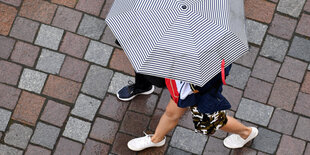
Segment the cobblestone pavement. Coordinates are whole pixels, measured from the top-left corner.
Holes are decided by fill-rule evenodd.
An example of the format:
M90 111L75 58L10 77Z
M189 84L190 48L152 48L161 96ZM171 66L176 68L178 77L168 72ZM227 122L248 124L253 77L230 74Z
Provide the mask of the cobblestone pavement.
M126 145L127 141L135 137L143 135L142 131L153 132L169 100L169 94L167 90L158 89L152 94L148 96L140 96L129 102L122 102L116 99L115 93L130 80L134 81L134 72L122 49L114 43L115 39L104 20L114 0L0 0L0 155L7 155L43 155L47 154L64 155L73 155L80 154L84 155L99 154L119 155L144 154L173 154L177 155L198 154L217 154L222 155L231 154L262 155L267 154L310 155L310 35L310 0L245 0L246 25L251 52L240 59L234 64L223 92L232 105L230 113L247 125L257 126L260 133L255 140L241 149L231 150L224 147L221 141L228 135L224 132L219 131L213 136L207 137L193 132L193 125L191 121L191 114L187 112L173 131L169 133L168 142L164 147L151 149L137 153L129 151Z

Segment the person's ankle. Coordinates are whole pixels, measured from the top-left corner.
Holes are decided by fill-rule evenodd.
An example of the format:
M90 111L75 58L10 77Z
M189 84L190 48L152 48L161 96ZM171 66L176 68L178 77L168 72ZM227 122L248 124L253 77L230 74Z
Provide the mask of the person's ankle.
M161 142L164 138L164 137L159 138L159 137L152 136L151 139L151 140L153 143L157 143Z
M252 131L252 128L248 127L246 131L242 132L244 133L240 135L242 139L243 137L244 141L246 139L249 137Z

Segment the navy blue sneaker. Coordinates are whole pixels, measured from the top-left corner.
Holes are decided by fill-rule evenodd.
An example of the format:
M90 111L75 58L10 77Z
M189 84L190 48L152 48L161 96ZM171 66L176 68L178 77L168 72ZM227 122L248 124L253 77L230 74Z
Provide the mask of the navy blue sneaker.
M123 101L129 101L131 100L138 95L147 95L152 93L155 89L155 87L153 85L148 88L150 89L145 90L143 89L135 88L135 84L131 84L129 85L124 87L118 91L116 95L117 95L117 98Z

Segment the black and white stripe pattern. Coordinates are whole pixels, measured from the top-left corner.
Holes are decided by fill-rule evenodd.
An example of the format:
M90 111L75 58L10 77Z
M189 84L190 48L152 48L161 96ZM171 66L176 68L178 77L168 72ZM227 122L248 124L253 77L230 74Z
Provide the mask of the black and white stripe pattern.
M115 0L115 1L108 16L106 22L122 46L136 72L144 74L180 80L202 86L206 83L221 71L221 62L223 58L227 66L248 51L248 47L239 39L237 35L230 31L229 4L229 0Z

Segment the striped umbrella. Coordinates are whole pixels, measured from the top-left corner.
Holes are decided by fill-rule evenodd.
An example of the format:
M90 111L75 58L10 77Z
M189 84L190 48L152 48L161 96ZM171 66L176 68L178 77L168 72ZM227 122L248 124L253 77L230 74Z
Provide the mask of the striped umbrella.
M121 45L134 68L136 72L149 75L179 80L202 86L220 72L223 60L225 60L225 67L232 63L248 51L248 47L247 42L244 23L243 0L115 0L113 5L106 19L106 22Z

